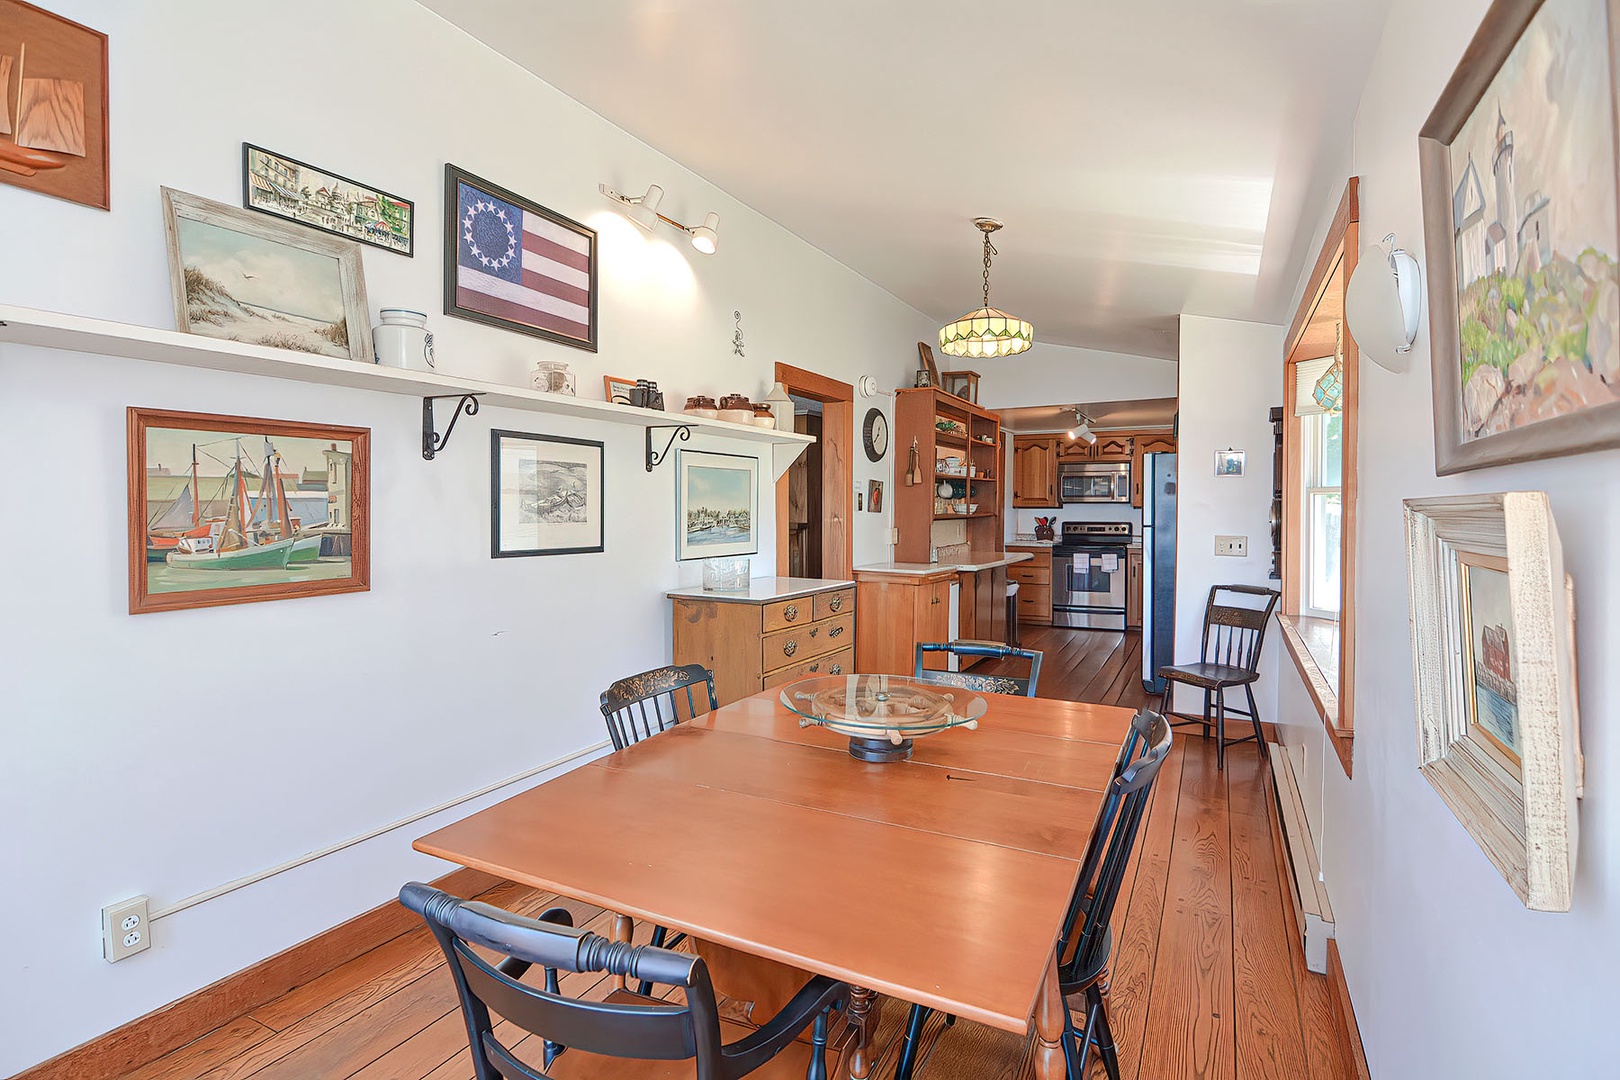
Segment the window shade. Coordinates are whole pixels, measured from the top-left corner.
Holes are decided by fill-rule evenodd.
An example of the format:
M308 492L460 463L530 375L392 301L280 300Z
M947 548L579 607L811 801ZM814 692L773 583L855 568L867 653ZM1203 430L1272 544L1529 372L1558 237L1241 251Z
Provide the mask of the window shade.
M1317 383L1333 363L1334 357L1330 356L1299 361L1294 365L1296 385L1294 416L1299 417L1324 414L1324 410L1317 404L1313 395L1313 391Z

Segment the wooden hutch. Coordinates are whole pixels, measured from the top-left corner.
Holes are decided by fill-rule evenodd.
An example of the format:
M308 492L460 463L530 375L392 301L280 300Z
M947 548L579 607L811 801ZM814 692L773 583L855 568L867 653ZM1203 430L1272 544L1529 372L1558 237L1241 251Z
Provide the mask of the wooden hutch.
M966 542L975 552L1002 552L1004 545L1003 510L1003 444L999 414L933 387L897 390L895 408L895 463L893 505L898 536L894 557L897 562L929 563L931 548L935 546L935 522L963 522ZM915 439L920 480L914 484L908 482L910 454ZM950 494L941 495L941 484L949 486Z

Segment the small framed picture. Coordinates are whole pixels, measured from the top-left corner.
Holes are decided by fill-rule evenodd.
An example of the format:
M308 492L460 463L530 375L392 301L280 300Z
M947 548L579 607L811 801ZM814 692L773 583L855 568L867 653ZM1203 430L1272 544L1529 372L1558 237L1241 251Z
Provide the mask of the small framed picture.
M411 258L414 244L414 202L245 142L243 146L243 206Z
M679 524L677 559L681 561L719 556L751 555L759 552L758 514L758 460L750 457L682 449L677 452L677 520Z
M884 481L874 479L869 481L868 487L867 510L874 513L881 513L883 504Z
M497 429L491 431L491 558L592 553L605 551L604 514L604 444L599 442Z
M1228 449L1215 451L1215 458L1214 475L1219 476L1243 476L1245 472L1246 451Z
M611 376L603 376L605 400L612 403L629 404L630 400L629 394L636 384L635 379L627 379Z

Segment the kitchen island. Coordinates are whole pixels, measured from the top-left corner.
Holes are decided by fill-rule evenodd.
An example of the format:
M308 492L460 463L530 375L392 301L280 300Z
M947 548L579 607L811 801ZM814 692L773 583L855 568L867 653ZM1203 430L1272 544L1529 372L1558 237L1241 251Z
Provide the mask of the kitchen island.
M1005 598L1008 566L1031 559L1028 552L970 551L947 562L889 562L870 564L855 568L858 597L856 668L865 673L910 674L914 669L916 643L924 641L944 642L953 638L1006 642ZM929 668L944 668L947 658L936 653L927 658ZM954 609L951 602L951 584L961 586Z

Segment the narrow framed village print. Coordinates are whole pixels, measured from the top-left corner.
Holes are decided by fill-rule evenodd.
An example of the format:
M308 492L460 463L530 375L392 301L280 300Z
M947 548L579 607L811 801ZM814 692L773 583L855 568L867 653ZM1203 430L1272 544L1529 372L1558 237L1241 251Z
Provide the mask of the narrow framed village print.
M110 209L108 97L108 36L21 0L0 0L0 182L104 210Z
M714 557L758 554L759 548L758 507L758 460L752 457L681 449L677 451L677 519L680 529L677 541L677 559L681 561Z
M1405 505L1420 770L1528 908L1562 912L1570 908L1578 845L1577 806L1582 780L1573 634L1572 588L1564 572L1561 546L1545 492L1512 492L1406 500Z
M445 222L444 305L446 314L596 352L598 347L596 232L527 198L447 164L445 176Z
M1419 135L1419 155L1429 287L1436 467L1439 475L1515 462L1620 446L1620 182L1617 178L1616 52L1620 50L1620 0L1495 0Z
M414 255L414 202L245 142L243 146L243 207L409 257Z
M295 225L164 187L162 192L176 323L182 332L368 363L375 362L359 244L318 234Z
M602 442L497 429L491 431L491 558L604 552L604 446Z
M127 411L128 471L129 609L136 614L369 590L369 429L322 424L130 407Z

